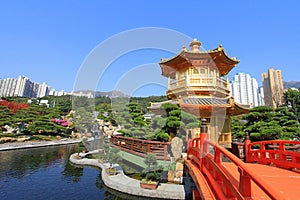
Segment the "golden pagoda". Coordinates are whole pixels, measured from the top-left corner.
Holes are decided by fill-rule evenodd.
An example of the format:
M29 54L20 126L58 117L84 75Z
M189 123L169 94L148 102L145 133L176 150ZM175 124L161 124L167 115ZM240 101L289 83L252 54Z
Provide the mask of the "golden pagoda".
M150 111L160 114L160 106L165 103L171 103L179 105L181 110L188 112L195 115L200 119L205 118L208 124L208 131L209 139L225 146L230 146L231 142L231 135L230 116L243 114L249 112L249 107L238 105L230 95L228 79L226 76L239 62L235 57L232 58L228 56L221 45L212 50L206 51L200 50L201 42L195 39L190 43L190 50L184 47L181 52L172 58L168 59L162 59L159 63L162 71L162 75L168 78L168 86L167 95L169 100L164 102L155 103L151 103ZM199 129L197 130L189 130L193 137L198 137L199 133Z

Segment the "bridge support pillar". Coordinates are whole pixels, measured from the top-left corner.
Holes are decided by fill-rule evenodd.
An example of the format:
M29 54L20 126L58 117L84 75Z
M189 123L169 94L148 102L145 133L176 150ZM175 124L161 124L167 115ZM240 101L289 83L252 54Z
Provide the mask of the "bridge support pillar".
M202 144L203 145L205 140L207 140L208 134L208 128L206 119L202 119L201 121L200 136L200 144L202 148Z
M200 138L200 151L201 155L200 160L200 164L201 168L200 168L202 171L202 162L204 155L205 157L208 151L208 147L205 143L206 139L207 141L208 133L207 121L206 119L202 119L201 121Z
M246 197L251 197L251 180L248 174L241 168L237 169L239 170L240 176L239 189L243 196Z
M250 135L249 132L246 132L244 144L246 146L244 147L245 153L245 162L247 163L248 162L249 150L249 144L251 143L250 139Z

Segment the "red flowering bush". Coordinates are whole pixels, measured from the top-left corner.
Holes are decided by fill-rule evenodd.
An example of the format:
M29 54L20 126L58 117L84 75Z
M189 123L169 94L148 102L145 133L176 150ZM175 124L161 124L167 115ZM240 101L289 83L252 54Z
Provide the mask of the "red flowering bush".
M0 100L0 106L4 106L8 108L13 114L17 112L19 110L24 109L29 107L29 104L20 103L14 102L10 102L6 100Z

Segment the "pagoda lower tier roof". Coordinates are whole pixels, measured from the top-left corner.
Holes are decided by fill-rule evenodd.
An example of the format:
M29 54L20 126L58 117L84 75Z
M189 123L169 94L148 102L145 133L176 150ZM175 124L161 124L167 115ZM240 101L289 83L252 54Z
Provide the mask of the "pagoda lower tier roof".
M161 108L162 105L166 103L170 103L174 104L179 105L181 109L187 112L194 114L201 113L205 113L205 115L209 115L209 113L215 112L217 107L218 108L226 109L226 113L230 115L238 115L242 114L247 113L249 112L250 106L248 105L241 105L233 101L233 98L215 98L209 97L211 98L195 97L186 97L181 99L167 100L169 101L151 103L149 110L157 114L161 114L164 112Z
M181 104L185 104L200 105L226 105L230 103L228 98L199 98L191 97L189 98L184 98Z

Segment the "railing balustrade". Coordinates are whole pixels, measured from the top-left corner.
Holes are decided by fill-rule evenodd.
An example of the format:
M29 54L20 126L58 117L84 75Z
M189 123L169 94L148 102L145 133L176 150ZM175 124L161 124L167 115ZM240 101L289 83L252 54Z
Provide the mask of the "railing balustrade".
M265 141L255 142L248 144L247 148L246 156L246 160L248 163L252 163L256 162L261 164L274 165L277 167L299 171L300 171L300 141L278 140L272 140L270 141Z
M227 85L226 81L221 78L217 77L205 77L197 76L193 75L195 76L190 76L176 80L174 80L170 81L169 85L169 89L175 89L180 87L191 86L215 86L220 88L227 89Z
M170 145L170 142L163 142L147 140L131 138L126 137L122 136L113 136L110 138L110 142L111 146L113 146L122 150L139 156L144 157L149 153L150 153L154 154L157 159L162 160L170 160L170 156L168 153L168 145Z
M202 141L203 146L199 145L201 144L200 138L196 138L189 142L188 155L188 159L192 161L205 176L209 184L217 199L226 199L230 198L243 199L251 198L251 184L255 184L268 196L272 199L284 199L281 194L267 183L261 178L241 160L224 148L217 144L213 143L209 141ZM230 168L238 171L239 177L237 180L233 175L232 171L228 171L225 166L225 162L232 166Z

